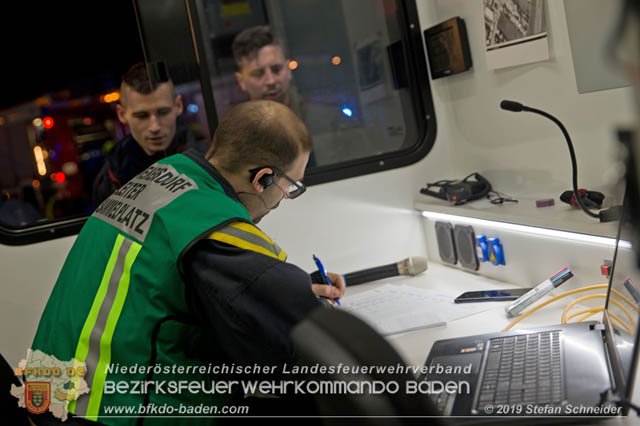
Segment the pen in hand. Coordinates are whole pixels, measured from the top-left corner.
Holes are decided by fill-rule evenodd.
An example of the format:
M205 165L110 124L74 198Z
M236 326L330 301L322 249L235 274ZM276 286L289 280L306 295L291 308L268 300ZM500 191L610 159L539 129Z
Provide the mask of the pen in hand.
M317 256L313 255L313 259L317 266L320 274L323 280L327 285L331 286L331 283L328 277L325 269L323 265ZM333 300L335 301L338 306L341 306L340 302L338 298L334 298Z

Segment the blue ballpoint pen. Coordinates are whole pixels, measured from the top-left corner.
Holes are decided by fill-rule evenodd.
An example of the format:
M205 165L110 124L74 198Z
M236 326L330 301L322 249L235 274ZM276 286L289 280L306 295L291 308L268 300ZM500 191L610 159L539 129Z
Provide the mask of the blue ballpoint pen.
M324 281L327 285L331 286L331 283L328 277L325 269L322 263L318 257L314 255L313 254L313 259L317 266L321 276ZM340 306L340 302L338 298L336 298L332 299L336 302L338 306Z

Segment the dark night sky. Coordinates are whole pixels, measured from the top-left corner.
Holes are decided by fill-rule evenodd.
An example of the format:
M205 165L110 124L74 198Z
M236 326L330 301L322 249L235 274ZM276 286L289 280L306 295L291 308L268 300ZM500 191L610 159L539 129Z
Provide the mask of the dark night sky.
M0 26L0 82L0 110L34 99L43 94L68 89L75 95L98 92L119 85L120 76L135 62L143 60L143 55L132 0L112 0L38 2L28 1L10 2L10 6L4 6Z

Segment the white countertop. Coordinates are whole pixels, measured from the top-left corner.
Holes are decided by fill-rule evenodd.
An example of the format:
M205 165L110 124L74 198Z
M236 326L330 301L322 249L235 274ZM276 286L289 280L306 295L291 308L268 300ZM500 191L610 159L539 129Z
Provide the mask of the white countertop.
M422 366L434 342L438 340L501 331L511 322L504 313L504 307L510 302L481 302L487 304L488 310L450 322L443 326L422 329L400 334L388 336L387 339L409 365ZM416 277L397 277L347 288L347 296L369 290L388 283L395 284L403 284L433 290L454 297L466 291L519 287L511 283L502 282L455 268L432 262L426 272ZM513 329L517 330L561 323L561 316L566 303L559 301L551 304L518 323ZM640 419L634 415L625 418L609 420L610 424L640 424ZM636 386L632 399L635 404L640 403L640 386ZM640 381L637 374L636 383ZM592 319L599 319L595 315Z

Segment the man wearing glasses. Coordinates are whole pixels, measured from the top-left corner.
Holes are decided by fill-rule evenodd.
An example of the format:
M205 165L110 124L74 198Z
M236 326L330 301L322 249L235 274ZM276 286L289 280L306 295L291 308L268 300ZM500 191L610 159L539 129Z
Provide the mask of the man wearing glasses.
M233 395L228 392L169 392L152 387L141 393L116 391L116 384L143 381L150 383L228 381L235 377L278 379L275 367L296 362L289 336L291 328L322 303L317 296L330 299L342 297L346 286L341 275L328 274L333 285L313 285L309 274L286 261L286 253L255 225L284 199L295 199L306 191L302 181L311 148L311 133L288 107L273 101L251 101L234 107L219 124L207 156L191 151L169 157L152 165L106 199L87 221L71 249L41 319L32 348L62 360L74 359L86 365L84 379L91 391L68 406L72 415L90 417L102 423L112 424L105 407L133 407L131 413L143 414L139 407L173 406L226 405ZM134 418L119 424L136 424ZM170 418L154 420L171 424ZM192 366L189 371L174 368Z

